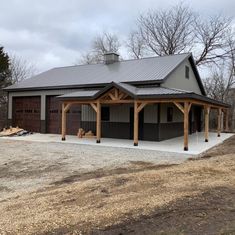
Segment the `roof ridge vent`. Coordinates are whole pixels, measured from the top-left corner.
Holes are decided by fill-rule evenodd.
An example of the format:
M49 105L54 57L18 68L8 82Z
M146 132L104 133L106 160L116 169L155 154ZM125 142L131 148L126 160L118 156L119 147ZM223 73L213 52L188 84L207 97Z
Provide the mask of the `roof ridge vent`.
M108 65L109 64L111 64L119 61L119 54L118 54L115 52L108 52L104 53L104 63Z

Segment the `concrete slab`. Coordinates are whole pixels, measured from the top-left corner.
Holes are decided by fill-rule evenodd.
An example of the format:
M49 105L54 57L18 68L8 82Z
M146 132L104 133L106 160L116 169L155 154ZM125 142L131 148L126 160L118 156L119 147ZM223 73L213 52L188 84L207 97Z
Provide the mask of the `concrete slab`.
M61 141L61 135L53 134L42 134L36 133L32 135L17 137L1 137L5 139L18 140L32 141L45 142L54 142L58 143L58 142L66 144L66 143L91 145L112 147L133 149L150 150L154 150L164 152L179 153L191 155L198 155L219 144L233 135L229 133L221 133L221 137L217 137L217 134L210 132L209 135L209 142L204 142L204 133L195 133L189 136L189 150L184 152L183 147L183 137L179 137L159 142L149 141L139 141L139 146L133 146L133 140L116 139L106 138L102 138L100 144L97 144L95 138L84 138L80 139L75 136L66 136L66 141Z

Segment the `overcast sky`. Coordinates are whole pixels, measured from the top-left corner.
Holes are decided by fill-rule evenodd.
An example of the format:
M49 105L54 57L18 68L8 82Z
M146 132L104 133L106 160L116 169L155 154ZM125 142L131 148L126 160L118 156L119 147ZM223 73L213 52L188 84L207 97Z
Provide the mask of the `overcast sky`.
M79 59L80 55L90 48L91 41L98 33L106 31L115 33L123 40L135 26L137 16L141 13L147 12L150 9L165 8L180 1L172 0L173 1L154 0L117 0L113 1L109 0L39 0L36 1L30 0L9 0L5 1L1 0L1 5L0 24L0 45L4 46L6 51L21 57L31 62L36 65L38 72L44 71L53 67L72 65ZM205 16L220 13L230 16L235 16L235 0L205 0L201 1L195 0L187 0L186 3L192 8L201 13ZM125 59L126 53L123 49L121 53Z

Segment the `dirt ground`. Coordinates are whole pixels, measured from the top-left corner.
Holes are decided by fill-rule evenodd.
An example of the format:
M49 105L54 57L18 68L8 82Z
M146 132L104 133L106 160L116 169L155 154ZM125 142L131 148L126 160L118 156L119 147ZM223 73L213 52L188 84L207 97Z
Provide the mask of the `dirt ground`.
M95 171L104 171L125 166L131 165L130 162L143 160L156 164L176 164L183 162L192 155L185 154L165 152L149 150L131 149L110 147L67 143L46 142L23 140L19 140L22 138L18 136L18 140L10 139L0 138L0 200L20 194L27 191L37 190L49 186L54 182L64 180L62 179Z
M199 160L192 159L178 165L157 165L149 162L135 161L117 168L105 168L83 173L75 172L63 178L55 178L49 187L40 188L36 191L22 192L0 201L0 234L81 234L107 235L144 234L155 234L168 235L172 234L213 235L219 234L224 235L235 234L235 135L222 144L207 152Z

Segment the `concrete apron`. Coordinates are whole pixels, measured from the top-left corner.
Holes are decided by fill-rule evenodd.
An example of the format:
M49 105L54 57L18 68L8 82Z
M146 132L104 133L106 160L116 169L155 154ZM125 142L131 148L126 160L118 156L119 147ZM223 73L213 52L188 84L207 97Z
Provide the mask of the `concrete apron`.
M61 141L61 135L55 134L43 134L35 133L31 135L16 137L2 137L3 139L20 140L42 142L51 142L67 144L67 143L74 144L82 144L98 146L103 147L108 147L123 148L141 150L148 150L164 152L175 153L179 153L190 156L196 156L221 143L225 140L232 136L234 134L226 133L221 133L221 137L217 137L217 133L209 133L209 142L205 142L204 137L204 133L203 132L199 133L195 133L189 136L189 149L187 152L183 150L183 136L181 137L174 138L167 140L158 142L150 141L139 141L139 146L133 146L133 140L104 138L101 138L101 143L96 143L96 138L79 138L76 136L66 135L66 141Z

